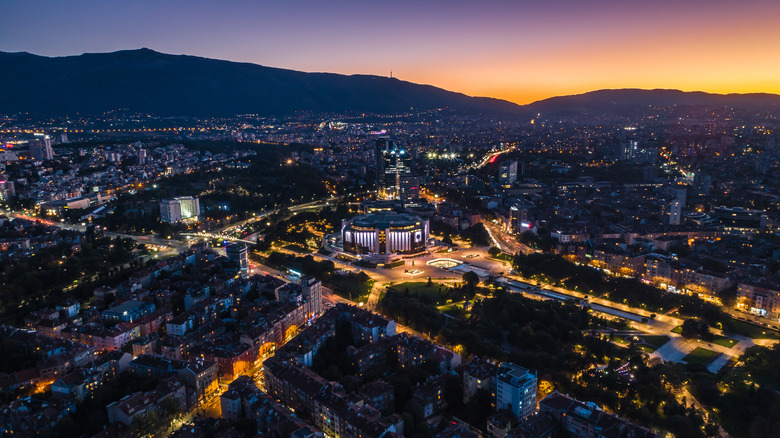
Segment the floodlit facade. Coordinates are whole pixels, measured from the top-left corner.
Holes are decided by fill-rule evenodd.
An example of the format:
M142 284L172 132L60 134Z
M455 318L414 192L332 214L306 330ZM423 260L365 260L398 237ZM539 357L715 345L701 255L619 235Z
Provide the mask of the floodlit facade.
M191 196L186 196L184 197L178 197L170 199L163 199L160 203L161 222L176 223L186 219L197 218L200 214L199 198L195 198Z
M429 221L410 214L398 213L375 213L356 217L351 220L343 222L342 231L344 251L358 255L366 254L371 255L412 254L421 252L425 250L429 232Z

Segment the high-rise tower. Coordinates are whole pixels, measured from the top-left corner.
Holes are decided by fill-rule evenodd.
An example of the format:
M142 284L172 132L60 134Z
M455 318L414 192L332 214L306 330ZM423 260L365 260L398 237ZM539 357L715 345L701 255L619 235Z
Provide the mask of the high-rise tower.
M393 141L386 137L382 137L376 140L376 160L377 186L380 197L395 199L400 199L402 191L401 188L402 181L411 174L410 164L411 160L410 156L405 149L401 148Z

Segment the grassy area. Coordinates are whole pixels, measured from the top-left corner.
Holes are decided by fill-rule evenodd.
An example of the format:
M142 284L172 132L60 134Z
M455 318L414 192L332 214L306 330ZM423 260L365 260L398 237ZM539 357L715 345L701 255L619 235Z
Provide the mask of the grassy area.
M735 339L724 336L718 335L714 335L714 339L710 342L726 347L727 348L731 348L739 342ZM672 331L673 333L680 334L682 333L682 326L676 326Z
M434 282L432 286L428 287L426 282L405 282L390 286L398 292L404 293L408 290L410 295L416 296L422 301L434 304L439 304L444 302L444 297L449 289L448 286Z
M652 353L659 348L657 347L645 344L641 344L637 346L641 351L648 353Z
M462 302L458 303L453 303L440 306L437 307L438 311L445 312L453 310L462 309Z
M500 263L504 266L511 266L511 265L508 261L499 259L499 258L488 257L487 260L489 260Z
M374 284L374 280L359 282L347 277L331 276L326 281L334 287L334 292L338 295L356 302L367 302Z
M304 247L296 244L289 244L282 247L287 250L291 251L304 254L309 254L313 252L307 248Z
M665 344L669 341L669 337L664 335L643 335L639 337L644 340L646 344L659 348Z
M731 348L737 344L739 342L736 340L725 336L715 335L715 339L711 342L713 343L723 346L727 348Z
M687 355L684 359L688 364L696 365L700 365L705 367L717 357L719 353L700 347L696 347L691 353Z
M755 339L780 339L780 333L774 330L764 327L759 326L742 321L732 319L731 324L734 333L749 337Z
M648 353L652 353L670 340L668 337L663 335L630 335L628 336L615 338L615 341L621 344L627 344L635 337L639 338L642 342L636 344L639 349Z
M442 312L446 313L452 311L462 311L464 306L465 301L458 301L460 302L455 302L439 306L437 306L437 309Z

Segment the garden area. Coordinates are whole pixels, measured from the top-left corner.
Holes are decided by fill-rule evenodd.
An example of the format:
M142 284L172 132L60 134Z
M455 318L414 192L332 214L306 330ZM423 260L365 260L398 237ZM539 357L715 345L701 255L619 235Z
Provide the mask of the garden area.
M715 359L720 353L700 347L697 347L683 359L687 364L696 366L705 367Z

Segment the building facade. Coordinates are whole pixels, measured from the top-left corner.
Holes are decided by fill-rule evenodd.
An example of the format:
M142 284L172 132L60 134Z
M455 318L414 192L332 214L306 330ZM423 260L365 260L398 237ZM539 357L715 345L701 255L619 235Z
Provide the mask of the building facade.
M187 196L168 199L163 199L160 203L161 222L176 223L186 219L197 218L200 214L199 198L195 198L191 196Z
M536 410L537 377L536 373L517 365L510 363L501 363L496 379L497 388L496 391L496 409L509 411L517 418L522 420L534 414Z
M376 163L377 185L379 196L392 199L401 199L401 189L402 181L411 174L411 158L409 154L406 150L399 146L392 140L386 137L377 139L375 153Z
M351 220L343 222L342 237L345 251L353 254L360 255L364 254L371 255L411 254L419 253L425 250L429 232L429 221L413 215L402 213L389 213L383 214L375 213L356 217Z
M517 160L507 160L502 162L499 166L499 184L503 186L510 186L517 181Z

